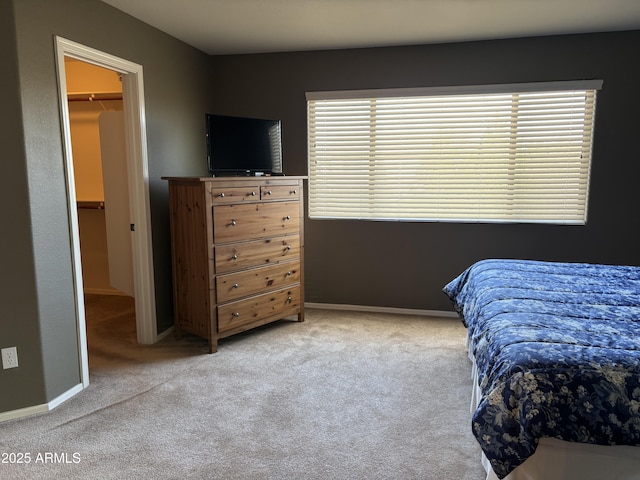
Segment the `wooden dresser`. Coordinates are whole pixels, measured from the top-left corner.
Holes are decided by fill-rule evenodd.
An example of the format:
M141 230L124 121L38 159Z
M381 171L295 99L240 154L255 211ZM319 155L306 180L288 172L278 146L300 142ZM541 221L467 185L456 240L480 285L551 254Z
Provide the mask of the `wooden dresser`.
M217 351L218 339L296 314L298 321L304 321L304 271L303 260L304 238L303 177L163 177L169 184L175 325L176 334L186 331L208 339L210 353Z

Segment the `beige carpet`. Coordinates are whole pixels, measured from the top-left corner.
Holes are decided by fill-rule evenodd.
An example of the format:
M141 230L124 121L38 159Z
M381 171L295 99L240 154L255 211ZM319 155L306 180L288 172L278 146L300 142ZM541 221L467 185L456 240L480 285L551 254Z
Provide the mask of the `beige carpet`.
M91 386L50 413L0 424L0 452L29 453L31 464L0 464L0 478L23 479L85 478L102 479L393 479L481 480L485 476L480 463L480 451L469 429L470 366L464 346L464 327L455 319L344 312L308 309L305 323L283 321L221 341L218 353L209 356L205 341L192 336L176 342L171 336L153 347L135 344L135 323L131 298L89 295L87 302Z

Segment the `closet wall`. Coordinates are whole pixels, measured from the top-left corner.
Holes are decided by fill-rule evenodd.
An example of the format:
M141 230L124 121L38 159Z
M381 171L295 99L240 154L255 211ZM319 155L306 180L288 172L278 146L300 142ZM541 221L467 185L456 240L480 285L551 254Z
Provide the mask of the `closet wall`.
M82 261L83 280L85 293L119 294L110 284L105 215L105 200L100 139L99 118L102 113L108 111L122 111L122 87L118 74L112 71L71 59L65 59L65 63L75 182Z

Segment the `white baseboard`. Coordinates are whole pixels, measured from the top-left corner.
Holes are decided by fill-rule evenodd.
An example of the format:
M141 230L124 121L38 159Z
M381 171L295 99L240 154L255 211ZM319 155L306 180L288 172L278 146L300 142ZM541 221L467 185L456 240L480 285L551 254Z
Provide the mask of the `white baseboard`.
M157 335L156 342L160 341L161 340L169 335L173 332L175 327L173 325Z
M46 404L37 405L6 412L0 412L0 422L21 418L48 412L52 410L84 389L83 384L78 384Z
M342 304L334 304L305 302L305 308L312 308L334 310L356 311L365 312L398 314L419 316L444 317L458 318L457 312L447 311L412 309L393 307L367 306Z

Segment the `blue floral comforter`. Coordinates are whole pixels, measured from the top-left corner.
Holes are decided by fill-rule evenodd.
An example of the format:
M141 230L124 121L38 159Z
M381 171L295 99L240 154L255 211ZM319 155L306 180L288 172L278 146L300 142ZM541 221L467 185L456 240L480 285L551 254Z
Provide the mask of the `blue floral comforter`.
M443 288L468 329L470 354L476 361L481 395L472 422L473 431L498 478L503 478L535 452L540 438L551 437L580 443L640 445L640 267L510 260L484 260L473 265Z

